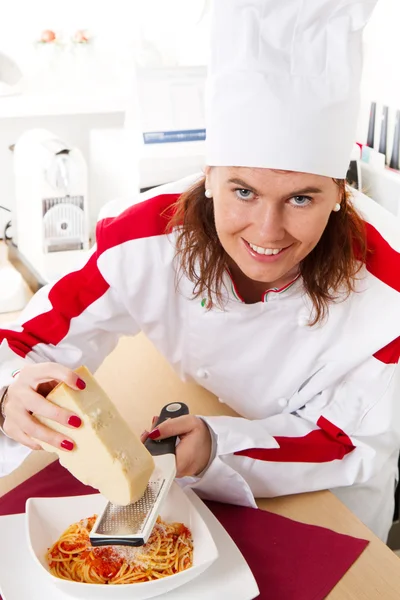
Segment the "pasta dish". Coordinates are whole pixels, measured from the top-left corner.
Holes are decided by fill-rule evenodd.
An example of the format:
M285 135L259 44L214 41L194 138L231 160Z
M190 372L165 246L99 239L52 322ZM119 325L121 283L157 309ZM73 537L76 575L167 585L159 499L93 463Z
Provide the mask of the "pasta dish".
M47 552L46 557L52 574L60 578L79 582L97 584L128 584L149 581L175 574L191 567L193 563L193 546L192 535L189 529L181 523L167 523L158 518L155 526L147 543L141 547L119 546L111 546L94 547L90 545L89 533L95 522L96 515L70 525Z

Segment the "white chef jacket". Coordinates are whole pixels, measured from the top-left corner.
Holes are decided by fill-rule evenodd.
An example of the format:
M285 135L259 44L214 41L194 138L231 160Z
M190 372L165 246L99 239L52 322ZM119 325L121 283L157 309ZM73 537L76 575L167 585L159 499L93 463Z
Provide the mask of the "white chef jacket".
M201 478L184 478L202 497L256 507L254 497L271 497L329 488L384 541L392 520L400 436L400 386L397 378L400 342L400 222L363 194L354 191L354 203L366 222L370 254L356 281L356 293L331 305L326 322L309 327L312 306L300 278L281 289L268 289L258 303L246 304L241 300L227 271L225 275L224 307L208 310L204 298L193 299L193 284L184 276L177 280L174 257L176 232L165 234L166 210L200 175L149 191L119 215L101 219L97 227L97 244L84 266L37 292L16 325L0 331L0 387L10 383L14 372L28 362L56 361L72 368L85 363L93 372L115 346L120 336L144 332L184 380L195 380L239 413L242 417L205 417L216 441L216 455ZM0 461L4 474L15 468L29 451L2 435L0 439Z

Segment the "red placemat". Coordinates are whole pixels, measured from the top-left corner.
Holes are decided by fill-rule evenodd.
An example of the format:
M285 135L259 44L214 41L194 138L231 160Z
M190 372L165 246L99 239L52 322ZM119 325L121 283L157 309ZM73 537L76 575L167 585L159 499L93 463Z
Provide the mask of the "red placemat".
M260 600L323 600L359 556L368 544L367 540L358 539L336 533L324 528L303 524L265 511L213 502L205 502L231 536L246 559L257 581L260 591ZM94 489L79 482L56 461L5 495L0 500L0 516L25 512L25 503L28 497L43 497L81 495L96 493Z

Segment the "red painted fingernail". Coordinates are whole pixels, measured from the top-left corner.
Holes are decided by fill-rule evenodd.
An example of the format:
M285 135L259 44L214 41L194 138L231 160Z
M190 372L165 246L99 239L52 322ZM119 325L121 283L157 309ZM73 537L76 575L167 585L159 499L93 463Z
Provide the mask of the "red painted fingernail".
M86 387L86 383L80 378L78 378L76 382L77 387L81 390L85 389Z
M155 429L149 433L149 438L151 439L155 439L159 438L161 434L160 435L160 430L157 428Z
M71 415L68 420L68 424L73 427L78 428L81 426L82 422L82 421L79 416Z
M60 446L66 450L70 451L73 450L74 446L74 445L71 441L67 440L63 440L60 445Z

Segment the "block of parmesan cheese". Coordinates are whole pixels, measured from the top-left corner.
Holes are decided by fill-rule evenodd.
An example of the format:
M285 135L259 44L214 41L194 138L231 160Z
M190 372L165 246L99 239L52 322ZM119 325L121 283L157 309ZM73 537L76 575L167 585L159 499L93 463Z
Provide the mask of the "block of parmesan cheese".
M40 422L74 440L75 446L72 451L66 451L37 440L44 450L57 453L61 464L66 468L80 481L97 489L111 502L118 505L126 505L136 501L142 496L154 468L153 458L137 436L132 430L86 367L82 366L75 370L76 374L86 382L86 388L81 391L75 391L63 383L58 384L47 396L48 400L59 406L70 410L82 419L82 426L76 429L62 425L50 419L35 415Z

